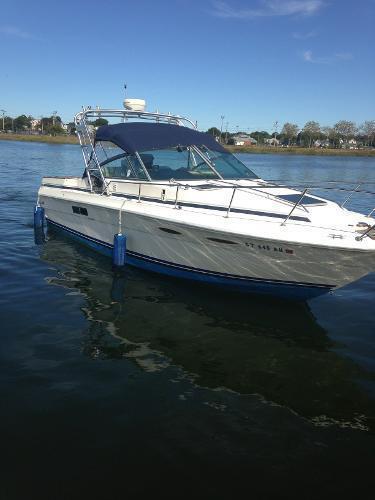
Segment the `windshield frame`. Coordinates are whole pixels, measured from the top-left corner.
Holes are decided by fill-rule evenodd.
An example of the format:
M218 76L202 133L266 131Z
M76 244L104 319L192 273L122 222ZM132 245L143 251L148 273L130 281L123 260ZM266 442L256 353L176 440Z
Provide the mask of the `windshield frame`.
M259 179L259 176L254 172L234 154L230 151L221 152L212 150L205 146L203 147L207 150L205 152L216 171L222 180L250 180ZM236 166L230 164L227 159L224 155L228 155L229 158L233 157L241 166L252 175L248 176L227 177L222 174L218 168L216 168L215 160L219 159L223 159L225 163L229 165L231 169L236 171L239 173Z
M195 156L199 157L209 168L215 176L199 180L243 180L258 179L259 177L230 151L220 152L216 152L204 145L200 147L193 145L185 147L192 155L195 162ZM129 166L134 176L130 178L126 177L116 177L103 173L103 177L112 179L125 180L136 182L143 182L146 180L150 182L158 182L165 179L158 179L152 176L146 167L142 157L143 152L134 151L136 152L131 154L123 150L123 152L110 157L107 156L107 152L103 147L101 141L97 141L107 157L100 163L100 168L110 163L119 159L124 158L128 160ZM226 161L226 155L235 159L241 166L244 169L250 173L250 177L240 175L226 178L215 165L215 152L217 156L216 158L222 157L222 160L236 173L237 168ZM134 169L129 161L129 157L136 158L146 179L142 176ZM167 151L176 147L164 148L156 151ZM187 179L178 179L188 182L194 179L189 178ZM175 180L172 174L169 181ZM148 150L146 154L151 152L153 150ZM238 175L241 172L237 171Z

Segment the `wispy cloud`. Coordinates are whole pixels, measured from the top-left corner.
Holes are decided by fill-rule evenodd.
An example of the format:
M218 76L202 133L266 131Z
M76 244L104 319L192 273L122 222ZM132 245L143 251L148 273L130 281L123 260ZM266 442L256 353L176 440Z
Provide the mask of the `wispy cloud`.
M6 26L2 25L4 26L0 26L0 34L3 35L19 38L26 39L33 39L35 40L40 39L39 38L32 34L28 32L22 30L17 27L13 26Z
M349 60L353 59L353 55L350 53L336 53L332 55L324 56L314 56L312 50L308 50L302 53L302 57L305 62L315 64L331 64L337 61L342 60Z
M298 40L304 40L312 38L317 36L318 33L315 30L304 33L296 32L295 31L292 35L292 37Z
M319 11L326 3L322 0L258 0L257 7L245 8L236 8L230 5L226 1L220 0L212 0L213 9L211 13L217 17L225 18L246 19L252 19L261 17L282 16L305 15L312 15Z
M350 60L353 59L353 55L350 53L338 53L334 54L334 56L336 59L346 60Z

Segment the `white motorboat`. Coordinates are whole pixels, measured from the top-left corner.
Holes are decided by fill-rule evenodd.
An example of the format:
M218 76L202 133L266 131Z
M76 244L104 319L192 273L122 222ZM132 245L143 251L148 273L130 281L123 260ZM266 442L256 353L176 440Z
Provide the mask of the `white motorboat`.
M177 277L205 282L236 290L274 294L304 299L319 295L352 282L375 270L375 218L347 210L342 206L298 187L288 187L261 179L210 135L197 131L192 121L176 115L145 112L137 99L137 109L132 109L128 99L126 109L110 110L86 108L75 116L75 121L85 164L84 175L79 177L44 177L38 195L38 206L43 208L48 225L64 231L73 237L110 256L114 253L114 234L126 234L126 264ZM95 130L88 122L100 117L119 122L102 126Z

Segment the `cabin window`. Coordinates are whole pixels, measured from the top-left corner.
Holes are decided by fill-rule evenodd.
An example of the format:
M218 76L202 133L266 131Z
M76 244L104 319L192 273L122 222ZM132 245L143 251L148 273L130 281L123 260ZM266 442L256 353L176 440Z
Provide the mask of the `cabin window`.
M72 209L73 213L82 215L87 216L88 216L88 212L86 208L81 207L77 206L72 206Z

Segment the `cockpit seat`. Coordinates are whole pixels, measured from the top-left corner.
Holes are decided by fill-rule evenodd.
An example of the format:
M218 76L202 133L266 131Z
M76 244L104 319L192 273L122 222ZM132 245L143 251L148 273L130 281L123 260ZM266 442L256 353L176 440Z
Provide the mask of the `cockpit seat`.
M153 165L154 157L152 154L146 153L140 153L140 157L147 170L152 171Z

